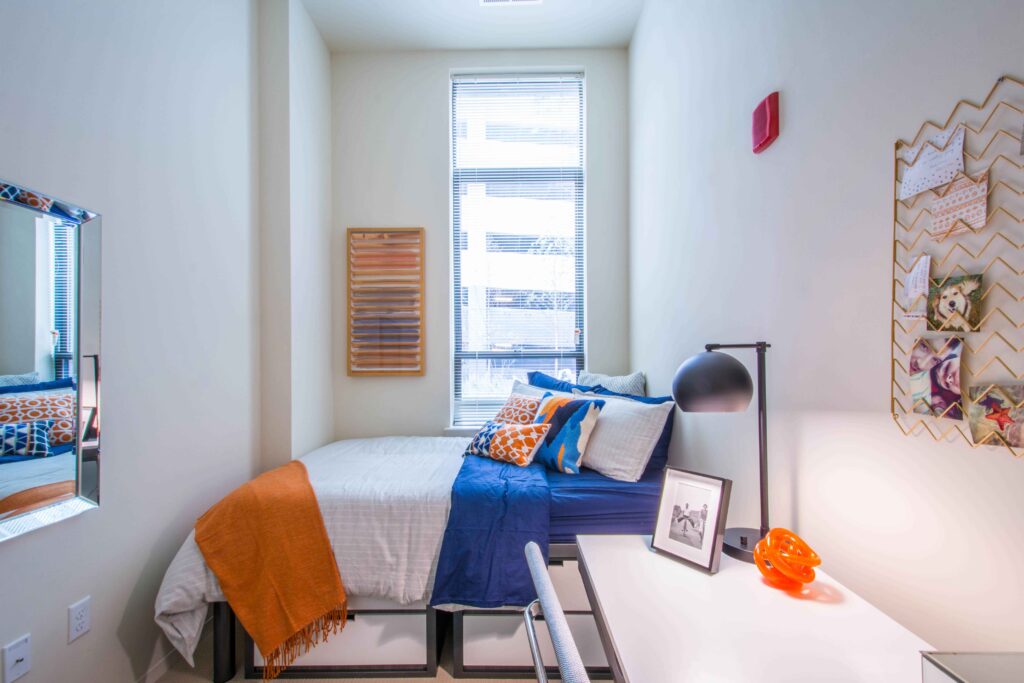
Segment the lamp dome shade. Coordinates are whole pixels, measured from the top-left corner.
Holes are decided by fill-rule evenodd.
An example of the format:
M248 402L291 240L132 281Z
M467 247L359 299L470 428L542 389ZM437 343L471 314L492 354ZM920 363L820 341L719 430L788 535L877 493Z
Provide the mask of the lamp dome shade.
M731 355L712 351L705 351L686 360L678 369L673 380L672 395L679 408L685 412L737 412L745 410L749 406L753 393L752 378L744 365Z

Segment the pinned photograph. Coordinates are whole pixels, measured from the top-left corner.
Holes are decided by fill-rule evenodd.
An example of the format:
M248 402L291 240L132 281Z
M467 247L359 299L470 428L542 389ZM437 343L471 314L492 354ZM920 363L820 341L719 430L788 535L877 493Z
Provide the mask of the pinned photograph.
M943 280L932 280L928 300L928 328L932 330L945 331L977 331L981 318L982 274L947 278Z
M988 173L986 172L973 179L965 175L960 175L944 189L936 195L931 208L932 227L929 231L930 236L941 241L948 237L972 231L977 231L986 226L987 214Z
M652 549L712 572L717 571L724 539L725 521L732 481L675 468L667 467L665 473L657 522L652 541Z
M985 387L973 387L969 389L968 419L973 442L978 445L1023 447L1024 441L1024 385L996 385Z
M960 385L960 361L963 345L962 340L956 337L940 337L933 339L919 339L911 352L909 364L910 384L913 403L912 412L959 420L963 418L961 390Z

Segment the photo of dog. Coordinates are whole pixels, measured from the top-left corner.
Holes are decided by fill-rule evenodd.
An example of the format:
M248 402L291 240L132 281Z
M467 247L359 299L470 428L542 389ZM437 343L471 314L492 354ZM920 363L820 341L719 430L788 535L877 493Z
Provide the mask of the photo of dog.
M929 330L948 331L976 331L981 318L982 274L956 277L931 282L928 301L928 326Z
M968 420L973 442L977 445L988 445L993 446L1008 445L1014 447L1024 446L1024 385L996 385L998 386L974 387L969 388Z
M956 337L942 337L930 340L918 339L911 353L909 365L910 383L913 403L912 412L959 420L963 418L960 381L960 361L963 345L962 340Z

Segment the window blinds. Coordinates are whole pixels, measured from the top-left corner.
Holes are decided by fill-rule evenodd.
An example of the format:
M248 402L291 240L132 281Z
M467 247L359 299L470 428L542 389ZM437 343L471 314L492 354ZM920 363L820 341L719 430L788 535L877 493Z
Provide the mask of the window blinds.
M54 361L55 379L63 379L73 376L74 372L75 327L74 323L76 290L75 286L76 250L75 246L76 224L59 221L52 223L53 267L53 330L57 332L54 342Z
M545 74L541 75L454 76L452 83L453 298L454 322L453 365L453 425L474 426L492 418L509 393L514 378L524 381L532 369L573 381L584 363L584 117L582 74Z

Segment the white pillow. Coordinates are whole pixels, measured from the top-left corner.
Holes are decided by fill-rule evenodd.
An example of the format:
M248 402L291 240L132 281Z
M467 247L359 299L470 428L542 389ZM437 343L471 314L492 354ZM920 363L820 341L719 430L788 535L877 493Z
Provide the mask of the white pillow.
M574 395L591 399L603 399L605 403L587 447L584 465L616 480L634 482L639 480L665 427L667 417L675 405L672 401L658 404L649 404L629 399L574 390Z
M524 383L515 379L511 394L519 394L534 397L541 397L546 393L550 393L557 396L572 396L569 393L535 386Z
M0 386L22 386L40 383L39 373L36 371L18 375L0 375Z
M614 392L646 397L646 383L644 373L639 371L628 375L618 376L612 376L584 371L580 371L577 382L582 385L593 387L599 385Z

